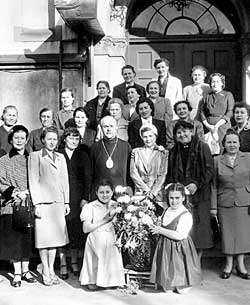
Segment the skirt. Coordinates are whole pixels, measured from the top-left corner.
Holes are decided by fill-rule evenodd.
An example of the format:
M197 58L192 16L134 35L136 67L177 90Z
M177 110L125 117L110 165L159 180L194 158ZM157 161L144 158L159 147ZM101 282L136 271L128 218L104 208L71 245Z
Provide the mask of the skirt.
M34 238L33 230L34 229L30 228L24 231L17 231L12 228L12 215L10 214L0 215L0 260L10 260L21 261L24 259L29 259L32 255L32 251L34 243Z
M222 253L227 254L234 255L232 254L250 253L250 216L248 213L248 207L239 207L235 206L228 208L219 208L218 213L219 222L221 227L222 243Z
M166 290L175 288L176 287L182 288L191 286L199 284L201 281L201 271L200 264L197 253L191 238L189 237L180 241L171 240L165 237L161 236L158 243L154 256L151 272L150 278L150 282L156 283L162 287Z
M65 246L69 242L67 229L66 225L64 203L50 203L46 204L46 203L40 205L41 214L41 218L35 218L35 247L40 249L41 248L52 248Z

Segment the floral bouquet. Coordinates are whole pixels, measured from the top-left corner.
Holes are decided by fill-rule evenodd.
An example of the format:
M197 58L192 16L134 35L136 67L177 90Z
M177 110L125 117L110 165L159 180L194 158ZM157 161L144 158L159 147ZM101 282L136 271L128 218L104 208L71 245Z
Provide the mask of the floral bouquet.
M150 225L157 224L159 220L155 213L156 208L152 199L146 196L129 196L126 187L116 186L115 193L117 204L116 212L117 212L114 222L114 226L117 237L116 246L124 251L127 251L130 262L129 268L138 271L145 271L150 270L153 252L152 249L154 243L155 246L155 241L149 229Z

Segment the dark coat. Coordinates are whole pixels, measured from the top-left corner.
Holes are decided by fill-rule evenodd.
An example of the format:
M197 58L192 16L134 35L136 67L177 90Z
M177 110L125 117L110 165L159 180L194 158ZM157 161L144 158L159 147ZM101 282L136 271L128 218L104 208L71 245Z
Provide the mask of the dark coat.
M172 149L170 150L168 162L168 171L166 180L166 184L179 182L186 186L191 183L193 183L197 186L197 190L194 195L190 195L189 199L192 205L193 227L191 232L191 236L197 249L205 249L213 246L212 233L210 223L211 195L211 185L214 174L214 169L212 156L209 148L207 144L199 140L197 136L194 136L191 142L191 146L188 154L186 170L184 171L182 164L181 151L183 148L180 143L176 143Z
M88 126L93 129L96 130L99 122L97 122L96 117L97 108L98 102L98 96L95 97L95 98L87 102L85 109L87 113L89 119L88 122ZM109 115L108 106L109 102L111 98L112 97L108 96L107 97L103 105L102 114L101 112L101 117L103 117L107 115Z
M68 217L73 218L80 217L80 203L81 199L89 200L89 197L91 185L91 164L89 154L88 147L84 145L80 145L73 153L73 154L70 160L64 148L58 151L63 154L66 160L69 178L70 200L69 201L71 211Z
M124 82L118 85L113 88L113 98L118 98L122 100L124 104L129 104L127 97L126 87L126 83ZM141 97L146 97L146 92L144 87L136 83L134 83L134 85L137 89Z
M132 148L141 147L145 144L144 143L139 134L140 127L142 126L142 122L141 118L137 119L136 119L129 123L128 128L128 137L129 137L128 141L130 144ZM156 127L158 132L158 136L156 142L157 145L162 145L162 146L166 147L166 129L165 122L160 120L154 119L152 119L152 124Z
M41 136L43 129L44 128L41 128L33 130L30 132L29 139L27 145L28 150L29 152L33 151L37 151L43 148L44 146L44 145L41 141Z

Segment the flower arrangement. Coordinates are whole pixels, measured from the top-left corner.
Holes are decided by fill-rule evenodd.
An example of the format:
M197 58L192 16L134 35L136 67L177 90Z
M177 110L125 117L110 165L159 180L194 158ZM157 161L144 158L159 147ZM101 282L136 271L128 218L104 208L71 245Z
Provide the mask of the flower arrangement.
M130 256L136 257L137 262L136 263L137 267L132 269L142 270L149 269L150 267L152 253L151 246L153 239L152 235L149 229L150 225L158 223L158 218L155 214L156 209L152 199L146 196L129 196L126 187L116 186L115 193L117 204L116 213L116 217L113 223L117 237L116 245L119 249L128 250ZM144 265L146 260L146 266ZM130 258L130 264L131 262L131 257Z

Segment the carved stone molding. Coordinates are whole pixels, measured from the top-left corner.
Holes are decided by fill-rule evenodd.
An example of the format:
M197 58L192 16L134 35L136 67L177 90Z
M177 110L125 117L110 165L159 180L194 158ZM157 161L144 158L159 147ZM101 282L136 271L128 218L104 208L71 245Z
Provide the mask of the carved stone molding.
M110 0L110 6L111 10L110 15L110 21L116 21L121 25L119 26L124 27L126 22L127 6L123 5L119 6L115 6L115 0Z
M104 38L95 45L95 55L107 55L111 57L125 57L125 53L127 48L128 43L127 39L123 38L116 38L109 36L105 36Z

